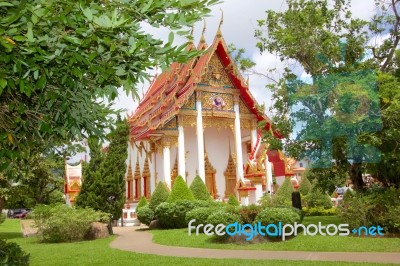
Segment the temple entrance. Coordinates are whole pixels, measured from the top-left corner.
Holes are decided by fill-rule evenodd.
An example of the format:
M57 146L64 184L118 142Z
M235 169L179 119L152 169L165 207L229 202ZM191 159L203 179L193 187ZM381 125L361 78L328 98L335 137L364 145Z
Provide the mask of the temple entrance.
M216 182L215 175L216 177L216 172L215 168L211 165L210 161L209 161L207 153L205 153L205 184L208 189L208 190L213 198L216 199L218 198L218 192L216 186Z

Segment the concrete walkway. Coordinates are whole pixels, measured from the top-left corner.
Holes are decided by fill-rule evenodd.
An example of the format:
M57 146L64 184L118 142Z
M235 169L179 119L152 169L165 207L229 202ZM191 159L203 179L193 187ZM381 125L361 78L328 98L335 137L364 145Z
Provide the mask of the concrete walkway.
M271 251L249 250L233 250L213 249L193 248L169 246L160 245L152 242L152 234L143 227L116 227L112 230L119 236L110 245L112 248L140 253L166 256L226 259L228 258L245 259L272 260L299 260L322 261L336 261L359 262L390 263L396 263L400 264L400 253L362 252L319 252L297 251Z

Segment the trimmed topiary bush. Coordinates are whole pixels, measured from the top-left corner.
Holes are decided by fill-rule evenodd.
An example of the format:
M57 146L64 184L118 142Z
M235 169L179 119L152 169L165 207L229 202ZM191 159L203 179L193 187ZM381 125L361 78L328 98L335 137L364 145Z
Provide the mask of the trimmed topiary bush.
M0 239L0 261L1 265L17 265L22 266L29 265L29 259L30 255L22 250L18 244L11 242L7 242L3 240Z
M143 195L138 203L137 207L136 208L136 212L138 212L140 208L144 207L148 205L147 199L146 199Z
M226 212L226 210L222 209L212 213L207 219L207 223L212 224L215 226L219 225L217 224L222 224L226 226L233 223L238 222L239 224L243 222L242 221L239 215L230 212ZM230 237L226 234L222 236L214 235L214 238L220 241L225 240Z
M286 199L290 201L291 203L291 197L293 190L294 192L293 186L291 182L289 177L286 177L284 181L280 187L278 189L276 193L276 195L281 196Z
M306 174L304 174L301 180L299 187L299 192L304 196L308 194L311 190L312 186L311 183L307 177Z
M200 176L196 176L192 182L190 186L190 189L193 195L196 200L202 200L207 201L212 199L210 194L206 186Z
M306 207L310 208L315 207L322 207L326 209L329 209L333 207L333 205L330 196L324 193L318 188L314 187L311 191L311 192L307 194L304 198L305 204L306 202Z
M191 211L195 208L195 204L191 201L185 200L181 200L173 203L165 202L159 205L156 210L155 215L159 221L161 228L183 228L187 226L186 217L187 212Z
M187 186L186 182L185 182L181 176L178 176L175 181L170 194L167 200L167 202L173 203L181 200L185 200L194 201L195 199L191 191Z
M149 207L154 211L155 211L158 205L164 202L166 202L170 194L168 189L164 183L163 182L159 182L156 187L152 195L150 200Z
M296 222L300 222L301 218L299 214L300 213L296 211L292 208L267 208L259 213L255 219L258 222L262 222L260 223L264 225L269 224L278 224L278 222L282 222L283 226L285 224L293 224Z
M137 217L140 222L146 225L150 225L151 221L154 220L155 214L153 210L148 206L142 206L137 212Z
M240 204L236 197L233 195L231 195L228 200L227 204L231 206L240 206Z
M196 221L191 224L196 226L200 224L206 224L207 222L208 217L212 214L213 210L209 208L205 207L200 207L202 208L196 208L186 213L186 223L188 224L191 220L195 219Z

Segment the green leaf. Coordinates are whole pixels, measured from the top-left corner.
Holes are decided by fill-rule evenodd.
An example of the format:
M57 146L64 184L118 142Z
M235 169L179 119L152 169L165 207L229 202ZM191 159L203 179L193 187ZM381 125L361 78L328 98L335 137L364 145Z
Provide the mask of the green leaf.
M0 96L3 90L7 85L7 80L0 78Z
M81 40L78 38L74 36L63 36L64 39L69 42L75 44L79 45L81 44Z
M5 7L3 6L7 7L10 7L15 6L13 4L6 2L0 2L0 7Z
M151 6L153 2L153 0L149 0L146 5L142 8L141 13L146 13L149 9Z
M174 39L174 33L171 31L169 34L168 39L168 43L172 44Z
M82 6L80 7L83 13L88 20L89 21L93 21L93 14L90 8L82 8Z
M33 29L33 25L32 22L28 22L27 25L27 38L29 42L34 42L33 32L32 27Z
M39 71L40 70L35 70L34 73L34 79L37 80L38 79Z

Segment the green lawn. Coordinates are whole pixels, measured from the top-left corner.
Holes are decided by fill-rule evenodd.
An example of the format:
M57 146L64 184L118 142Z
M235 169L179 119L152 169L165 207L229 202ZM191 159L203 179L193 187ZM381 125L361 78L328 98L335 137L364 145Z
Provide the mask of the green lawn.
M16 242L21 246L23 250L31 254L31 266L38 265L43 266L50 265L52 266L65 265L153 265L231 265L235 266L252 265L303 265L328 265L337 266L337 262L284 261L236 260L236 259L227 260L215 259L202 259L167 257L152 255L148 255L111 249L108 244L115 238L113 237L106 239L73 243L57 244L46 244L38 243L36 238L22 238L20 231L19 220L6 220L4 224L0 225L0 238ZM385 265L383 264L351 263L345 263L341 262L340 265Z
M172 230L152 230L154 242L165 245L176 246L194 247L218 249L243 249L266 250L304 251L360 252L400 252L400 238L382 238L364 237L342 236L323 236L319 235L313 236L305 236L301 234L289 240L278 242L269 242L254 244L225 244L215 243L212 237L204 234L188 236L188 229L176 229ZM339 218L334 216L330 217L324 217L306 217L303 222L306 225L312 223L316 224L320 222L323 224L340 224Z

